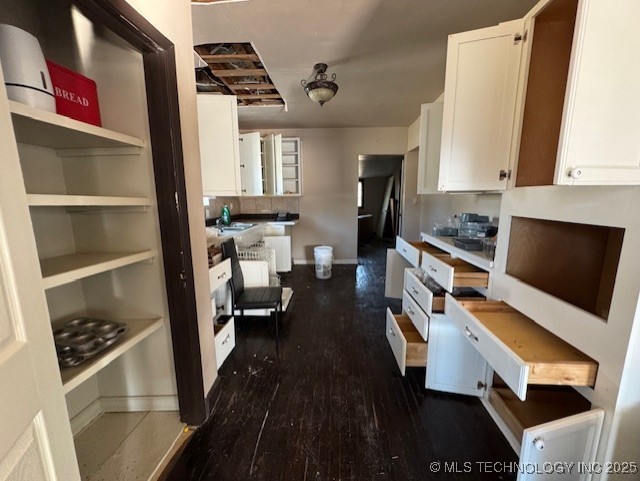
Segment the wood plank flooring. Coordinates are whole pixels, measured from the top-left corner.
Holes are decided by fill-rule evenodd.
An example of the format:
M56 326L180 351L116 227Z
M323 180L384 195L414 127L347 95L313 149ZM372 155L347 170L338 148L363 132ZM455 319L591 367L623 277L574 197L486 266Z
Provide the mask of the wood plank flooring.
M385 337L385 307L390 306L394 312L401 312L401 302L384 298L386 245L362 246L359 266L334 266L331 280L316 280L313 266L295 266L293 272L283 277L283 284L292 286L295 292L281 333L280 358L276 358L273 326L259 318L249 319L238 333L237 346L220 370L214 393L213 411L209 419L192 437L191 441L166 477L166 481L207 480L223 481L248 480L280 481L379 480L410 481L437 479L455 480L516 479L501 473L481 473L475 464L476 460L511 464L518 459L478 399L424 390L425 368L408 368L406 377L401 376ZM444 462L459 462L457 471L464 471L463 461L472 463L472 473L444 473ZM430 464L433 460L442 462L440 473L431 473Z

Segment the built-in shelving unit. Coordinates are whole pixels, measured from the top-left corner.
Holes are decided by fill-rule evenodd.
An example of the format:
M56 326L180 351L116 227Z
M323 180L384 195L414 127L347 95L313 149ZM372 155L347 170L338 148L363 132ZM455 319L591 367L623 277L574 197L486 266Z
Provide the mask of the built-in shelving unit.
M150 320L136 320L118 321L124 322L128 325L129 329L115 345L109 349L105 350L102 354L75 367L65 368L61 369L61 374L64 393L68 393L93 376L123 354L128 351L144 339L162 327L164 323L164 319L152 319Z
M302 193L301 182L301 162L300 139L283 137L282 140L282 163L283 193L286 194L299 195Z
M30 207L148 207L151 203L149 198L141 197L102 196L42 194L27 194L27 200Z
M79 121L54 113L37 109L14 101L10 101L10 107L16 139L19 142L56 149L95 149L133 147L141 148L145 146L144 141L138 138Z
M48 289L59 286L97 274L105 272L129 265L152 259L154 255L153 251L149 250L145 251L128 253L78 253L44 259L40 260L44 288Z

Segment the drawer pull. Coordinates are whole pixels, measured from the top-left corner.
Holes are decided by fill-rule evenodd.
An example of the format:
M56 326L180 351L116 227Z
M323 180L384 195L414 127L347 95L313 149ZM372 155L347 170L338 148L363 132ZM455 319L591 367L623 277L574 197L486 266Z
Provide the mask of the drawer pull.
M407 252L406 248L402 248L402 250L405 254Z
M544 441L543 439L538 437L533 440L533 443L536 450L541 451L544 449L545 445Z
M428 269L433 272L437 272L437 269L430 265L429 264Z
M223 345L227 343L227 341L228 343L230 339L230 335L229 333L223 341L222 341L221 345Z
M218 278L216 279L222 279L226 277L226 272L224 272L216 277Z
M395 331L391 328L389 329L389 333L395 337L396 337L396 335Z
M412 307L407 307L407 311L412 315L415 315L415 312L410 308Z
M465 326L465 334L468 338L472 339L477 342L479 340L477 336L472 333L468 326Z
M420 294L419 293L416 289L416 288L412 286L411 289L412 292L416 295Z

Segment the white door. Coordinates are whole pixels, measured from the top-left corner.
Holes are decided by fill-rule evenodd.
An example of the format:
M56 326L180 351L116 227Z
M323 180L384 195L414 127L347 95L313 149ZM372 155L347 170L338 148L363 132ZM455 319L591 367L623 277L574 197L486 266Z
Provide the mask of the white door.
M433 390L481 397L485 392L484 387L488 366L486 361L479 353L467 340L453 323L443 314L433 314L430 319L429 346L427 353L427 367L425 387Z
M523 32L523 20L516 20L496 26L449 36L447 56L441 154L438 191L497 191L506 189L515 110L522 41L517 39Z
M578 467L579 463L588 464L594 462L605 412L601 409L595 409L590 411L540 425L524 430L519 462L521 466L521 470L518 475L518 481L539 481L568 480L585 481L591 479L591 475ZM574 463L572 471L550 470L554 466L567 467L566 463Z
M243 181L242 190L243 195L263 195L261 157L260 140L260 132L253 132L240 135L242 152L241 157L241 170L243 173L241 177Z
M640 49L640 36L638 32L638 20L640 16L640 2L636 0L617 0L613 3L593 1L579 3L561 134L560 150L555 175L555 184L590 185L640 184L640 64L637 60Z
M4 84L3 76L0 71L0 188L0 430L0 480L49 481L72 481L80 479L70 426L59 372L34 238Z

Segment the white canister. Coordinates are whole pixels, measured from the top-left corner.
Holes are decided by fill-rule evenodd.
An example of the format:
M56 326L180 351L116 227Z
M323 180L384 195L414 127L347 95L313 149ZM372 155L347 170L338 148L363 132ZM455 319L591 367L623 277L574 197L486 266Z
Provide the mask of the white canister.
M39 109L56 112L54 92L51 80L44 56L37 38L24 30L8 24L0 24L0 63L2 67L8 98L12 100L26 104Z

